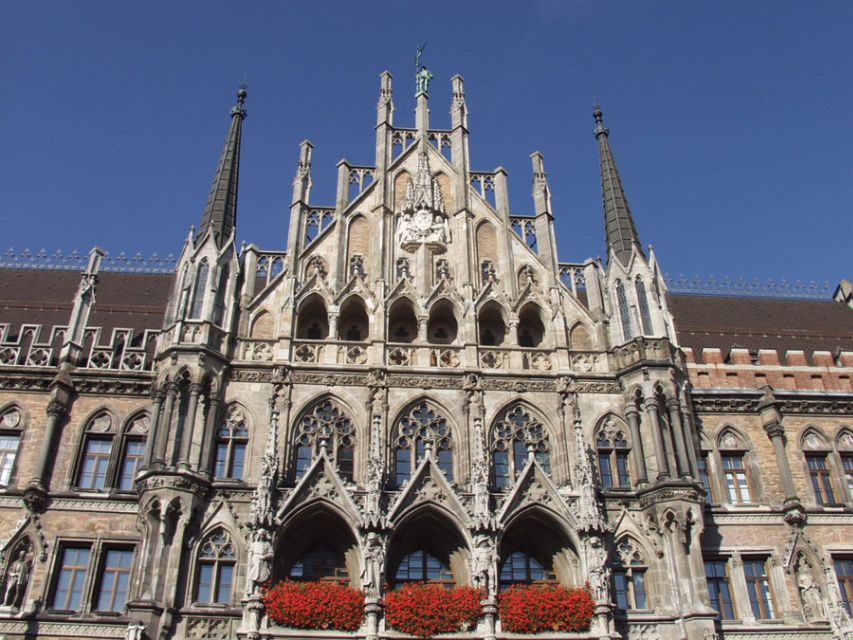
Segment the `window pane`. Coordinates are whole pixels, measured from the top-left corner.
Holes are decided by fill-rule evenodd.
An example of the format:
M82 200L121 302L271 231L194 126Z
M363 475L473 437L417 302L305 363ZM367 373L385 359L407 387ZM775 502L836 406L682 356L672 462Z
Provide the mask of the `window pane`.
M80 607L82 599L84 583L88 567L89 549L80 547L67 547L63 550L58 579L53 600L53 608L57 609L77 611Z
M495 484L496 488L501 489L506 488L509 483L509 457L507 451L496 451L494 454L494 464Z
M516 439L513 443L513 461L515 469L513 470L517 476L525 466L527 458L527 448L524 442Z
M12 471L16 457L19 441L19 436L15 435L2 435L0 438L0 485L8 485L10 480Z
M214 568L213 564L205 563L200 565L199 572L199 577L196 600L199 602L211 602L211 598L213 583L213 574Z
M342 478L349 481L353 481L353 471L354 467L353 452L353 448L341 445L338 449L337 458L337 462Z
M613 487L613 476L611 468L610 453L608 452L603 452L599 454L599 463L602 486L605 488L609 488Z
M219 578L216 601L218 603L230 603L231 599L231 595L233 574L233 565L229 564L220 564L219 569Z
M128 440L125 447L125 451L119 483L119 489L123 491L132 490L135 476L142 462L145 446L143 441L137 440Z
M620 487L625 488L630 487L630 478L628 468L628 457L626 453L618 452L615 453L618 473L619 485Z
M104 563L100 583L100 589L97 602L97 610L104 611L123 612L126 601L132 558L132 550L109 550L105 555Z
M395 480L398 487L403 485L410 478L411 472L410 451L407 449L397 448L396 452L395 469Z
M444 472L448 482L453 482L453 476L452 453L450 450L442 449L438 451L438 466Z
M646 609L647 607L646 601L645 580L645 570L632 569L632 581L635 609Z
M100 490L104 488L106 483L106 475L111 449L112 441L108 440L88 439L85 446L84 458L81 467L80 477L78 481L78 487L85 489L93 489Z
M235 479L243 479L244 475L245 454L246 448L246 444L241 442L234 442L232 445L232 454L231 471L228 477Z
M297 451L296 470L296 480L301 479L311 464L311 460L313 451L310 447L302 445L298 447Z
M623 571L614 571L613 575L614 587L614 591L617 607L622 610L628 610L629 606L628 600L627 581L627 574Z

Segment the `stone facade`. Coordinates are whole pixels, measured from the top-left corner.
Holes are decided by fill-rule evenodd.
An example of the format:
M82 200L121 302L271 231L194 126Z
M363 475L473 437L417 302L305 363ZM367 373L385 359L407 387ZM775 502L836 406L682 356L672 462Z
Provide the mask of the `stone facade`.
M103 252L93 249L80 282L51 272L51 309L42 272L6 270L5 278L24 292L0 314L0 551L3 570L0 636L59 638L214 638L337 637L276 627L263 615L262 584L283 579L337 579L366 592L366 618L358 638L396 637L382 618L382 593L407 580L428 578L484 588L483 619L465 638L507 637L495 607L502 588L518 581L588 585L597 605L589 632L565 637L659 640L726 638L853 638L849 607L853 561L853 323L847 310L834 352L794 345L789 350L732 348L682 344L680 317L652 250L644 252L617 172L600 108L594 112L602 180L607 261L558 262L549 186L541 154L533 153L533 215L509 213L505 170L471 171L468 156L467 110L462 77L452 78L451 129L429 128L428 78L418 85L414 128L395 127L391 75L380 77L374 165L339 164L335 206L310 204L312 144L302 142L293 190L287 251L234 246L245 89L240 90L201 225L187 237L172 275L131 276L102 270ZM158 295L138 296L142 282Z

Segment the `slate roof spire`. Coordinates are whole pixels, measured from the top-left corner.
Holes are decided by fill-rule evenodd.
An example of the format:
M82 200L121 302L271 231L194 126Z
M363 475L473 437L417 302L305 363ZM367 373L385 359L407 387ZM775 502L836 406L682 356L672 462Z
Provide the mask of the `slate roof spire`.
M237 92L237 102L230 111L231 121L226 139L214 176L211 188L196 236L199 240L209 231L213 236L218 247L232 234L236 223L237 201L242 122L248 114L243 105L247 94L245 82L241 84Z
M623 265L627 266L634 250L643 255L638 234L620 179L609 143L609 130L605 127L600 106L596 104L593 110L593 115L596 123L595 132L599 147L600 167L606 240L609 258L610 248Z

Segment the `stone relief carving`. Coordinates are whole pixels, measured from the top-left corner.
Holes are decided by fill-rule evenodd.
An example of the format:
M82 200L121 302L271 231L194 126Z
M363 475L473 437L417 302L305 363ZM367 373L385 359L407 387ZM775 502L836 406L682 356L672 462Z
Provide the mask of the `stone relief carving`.
M432 176L430 172L428 156L426 152L421 152L418 156L418 168L414 181L410 178L406 186L405 194L398 217L395 238L398 244L407 251L413 251L423 244L436 249L443 249L451 240L449 222L440 186L437 179Z
M812 622L826 619L824 608L824 604L823 595L820 587L817 582L815 570L803 555L799 555L795 568L798 589L803 607L804 614L807 621Z
M29 557L29 546L27 542L25 545L20 547L6 569L5 575L3 595L3 605L13 607L19 607L27 586L30 574L31 565L31 561Z
M361 567L362 567L361 577L363 590L370 595L378 595L382 584L382 577L384 573L385 552L384 543L381 536L377 532L371 531L366 536L362 551Z
M499 560L496 544L494 537L483 533L476 535L474 539L474 549L472 561L472 579L475 587L484 589L488 597L492 597L498 592L497 567Z

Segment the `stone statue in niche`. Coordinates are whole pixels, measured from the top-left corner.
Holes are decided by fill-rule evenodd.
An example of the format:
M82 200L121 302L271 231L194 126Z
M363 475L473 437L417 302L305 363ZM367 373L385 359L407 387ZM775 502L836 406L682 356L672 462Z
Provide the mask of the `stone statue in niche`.
M492 596L496 593L497 587L497 568L498 556L491 538L487 535L483 534L478 534L475 539L472 575L475 587L483 588L488 596Z
M26 589L30 572L30 562L27 556L27 548L21 548L15 557L10 563L6 572L6 578L3 602L4 606L18 607Z
M451 240L449 221L440 185L437 179L431 175L427 152L421 152L418 157L418 170L414 179L407 182L405 196L398 217L395 238L405 250L414 251L422 244L438 250L444 249Z
M375 594L379 592L382 578L384 561L384 551L382 541L378 534L374 532L369 532L366 537L362 557L362 570L361 574L363 590L369 594Z
M806 620L810 622L825 619L823 600L821 590L817 583L812 567L801 557L797 565L797 584L803 605L804 613Z
M250 547L249 570L249 576L254 586L259 586L268 580L271 574L271 565L274 555L269 534L265 529L259 529L256 533Z

